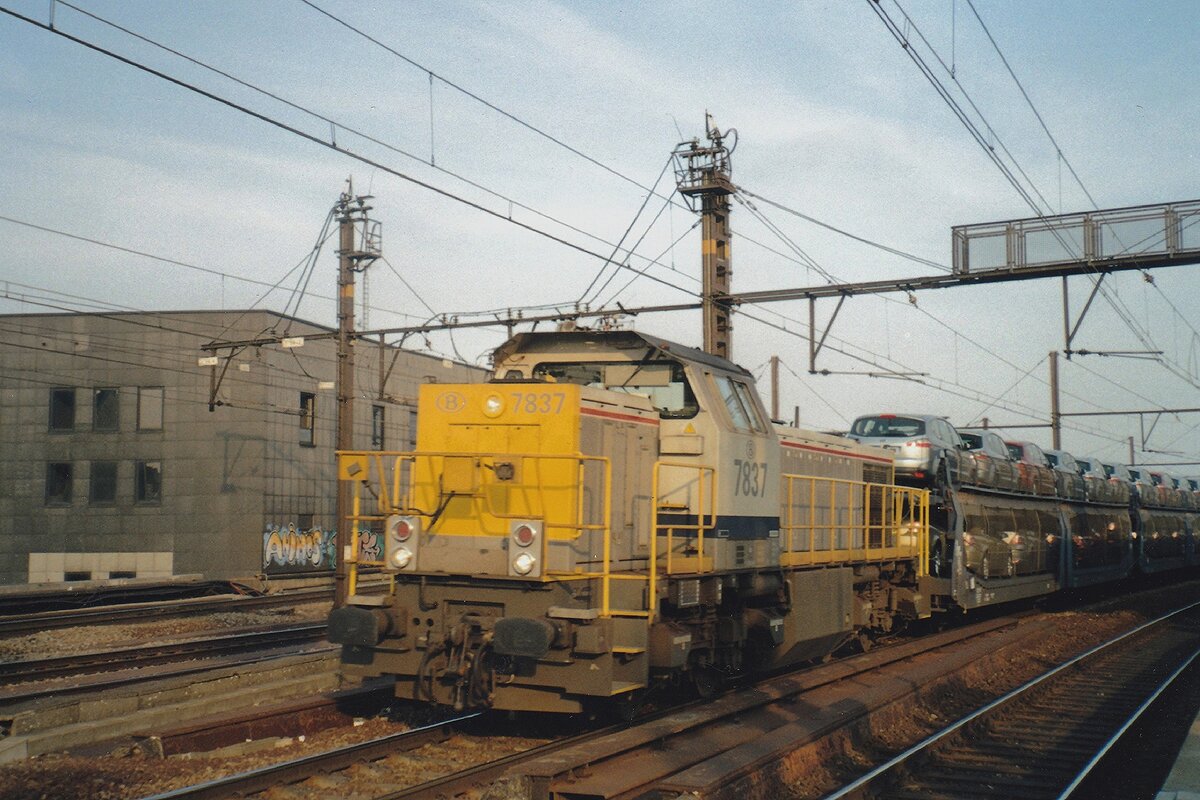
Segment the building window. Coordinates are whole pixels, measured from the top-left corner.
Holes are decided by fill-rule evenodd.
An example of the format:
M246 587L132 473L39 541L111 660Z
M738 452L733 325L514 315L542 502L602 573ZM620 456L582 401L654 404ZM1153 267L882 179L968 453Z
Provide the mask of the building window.
M381 450L384 448L385 438L384 428L385 420L385 407L378 405L372 405L372 448Z
M138 503L160 503L162 494L162 471L161 462L153 461L137 461L135 467L135 498Z
M299 443L305 446L314 446L315 442L314 436L315 424L315 403L316 395L308 392L300 392L300 426Z
M49 430L54 431L69 431L74 429L75 423L75 388L55 388L50 391L50 405Z
M69 462L52 462L47 464L46 479L45 501L47 505L70 505L72 498L72 487L73 465Z
M98 388L94 390L93 407L93 430L98 431L116 431L119 427L119 411L118 400L119 396L117 388Z
M138 387L137 429L142 431L163 430L164 391L163 387Z
M408 446L410 451L415 451L417 446L417 411L410 409L408 413Z
M117 461L92 461L91 465L89 501L94 504L115 503L117 487Z

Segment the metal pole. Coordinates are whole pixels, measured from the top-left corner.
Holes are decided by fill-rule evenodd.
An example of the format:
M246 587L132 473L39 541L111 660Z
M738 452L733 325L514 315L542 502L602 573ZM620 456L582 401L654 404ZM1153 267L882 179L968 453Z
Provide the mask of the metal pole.
M1059 394L1058 355L1057 351L1049 352L1050 366L1051 417L1052 447L1056 450L1061 449L1061 422Z
M1135 462L1134 437L1130 436L1128 439L1129 455L1129 459L1128 464L1133 465Z
M1068 286L1068 276L1064 275L1062 278L1062 295L1063 317L1064 343L1066 359L1070 360L1072 355L1072 339L1070 321Z
M770 360L771 370L771 393L772 399L771 416L772 420L776 420L780 419L780 400L779 369L780 361L778 356L773 355Z
M815 318L815 298L809 297L809 374L816 373L815 363L816 353Z
M353 197L349 194L343 194L339 203L338 333L337 346L337 384L336 451L352 450L354 375L355 281L353 260L355 227L350 205ZM339 607L345 605L348 594L348 562L352 556L356 533L351 530L351 483L338 479L336 501L336 544L337 552L334 606Z

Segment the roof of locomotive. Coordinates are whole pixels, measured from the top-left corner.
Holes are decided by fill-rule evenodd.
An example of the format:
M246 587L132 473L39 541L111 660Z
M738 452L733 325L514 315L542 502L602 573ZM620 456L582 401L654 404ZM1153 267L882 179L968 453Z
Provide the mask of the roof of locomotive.
M586 356L605 353L625 355L624 351L652 351L664 357L683 362L692 362L723 371L739 374L754 380L748 371L725 359L700 350L632 330L600 331L576 330L561 332L530 332L517 334L495 350L494 363L497 369L516 354L552 354L560 356L574 353ZM648 353L628 353L629 360L642 360Z

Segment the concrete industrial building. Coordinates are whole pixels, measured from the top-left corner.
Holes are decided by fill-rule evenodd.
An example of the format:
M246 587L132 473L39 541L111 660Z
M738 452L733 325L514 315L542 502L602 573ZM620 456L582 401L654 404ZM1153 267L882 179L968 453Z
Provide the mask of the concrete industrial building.
M334 468L336 340L309 338L332 333L330 329L268 311L227 311L0 315L0 585L199 574L214 579L331 570L336 489ZM486 379L483 369L360 340L356 351L354 449L405 450L414 443L417 386L425 382L474 382ZM304 338L302 346L267 345L222 352L217 367L201 365L203 345L214 340L239 341L264 336ZM368 553L375 546L365 533L361 545Z

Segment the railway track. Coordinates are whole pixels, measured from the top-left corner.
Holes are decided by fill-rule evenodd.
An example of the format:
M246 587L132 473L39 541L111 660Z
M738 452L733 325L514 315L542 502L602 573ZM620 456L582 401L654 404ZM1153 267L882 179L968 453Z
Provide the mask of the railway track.
M244 796L285 784L293 783L315 775L346 768L354 764L391 755L399 751L414 749L433 742L445 741L453 732L454 727L481 716L482 711L456 716L428 725L391 735L353 744L339 749L297 759L147 797L142 800L214 800L237 796Z
M6 615L0 616L0 637L72 627L109 624L136 623L206 613L249 611L332 599L332 589L327 587L307 587L278 593L261 595L238 594L117 604Z
M289 628L237 633L178 642L69 656L0 663L0 708L26 707L45 699L60 699L125 686L142 684L154 679L183 677L217 668L242 665L279 657L334 650L336 646L324 643L325 627L322 623Z
M390 787L386 765L381 765L371 780L372 796L392 800L453 796L496 781L511 780L538 788L535 796L628 797L633 788L649 787L657 780L727 749L737 740L750 743L767 730L794 721L808 713L801 698L810 690L837 685L853 690L853 678L890 664L899 668L915 657L950 647L972 652L962 658L976 658L976 651L985 652L994 646L987 635L1015 627L1014 619L981 622L956 630L882 648L832 664L821 665L803 672L761 682L753 687L673 709L628 725L620 725L576 735L416 785ZM201 798L251 794L271 785L293 782L343 769L349 764L379 759L394 752L399 741L412 748L430 740L390 737L363 745L356 745L158 796L162 798ZM475 715L465 715L429 727L443 736ZM328 784L313 790L313 797L329 792ZM303 786L292 786L295 792L304 792Z
M825 800L876 798L883 800L1033 800L1070 798L1154 701L1200 657L1200 604L1195 604L1158 618L1094 648L1032 680L929 737L863 777L826 796Z
M326 627L323 622L282 628L274 626L181 641L38 659L23 660L0 663L0 682L10 684L70 676L76 676L146 667L311 642L324 639Z

